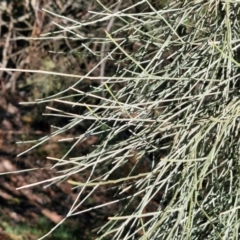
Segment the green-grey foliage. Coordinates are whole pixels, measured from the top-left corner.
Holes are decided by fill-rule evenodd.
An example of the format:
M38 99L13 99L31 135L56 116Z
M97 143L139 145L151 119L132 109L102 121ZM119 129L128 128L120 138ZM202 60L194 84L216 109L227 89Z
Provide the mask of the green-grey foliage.
M124 1L117 1L111 6L102 6L102 12L93 12L88 20L81 22L74 21L66 27L60 27L71 38L83 38L80 28L105 23L106 27L113 18L114 24L101 37L95 36L80 48L81 52L87 51L99 58L99 64L92 70L106 73L96 78L90 73L83 76L72 86L60 93L38 102L57 100L72 107L80 106L86 108L85 114L75 114L57 109L51 108L53 117L61 116L70 118L68 125L58 128L50 137L64 132L86 121L91 121L91 125L84 135L78 136L69 152L81 141L91 136L99 138L91 153L80 157L70 158L66 155L55 164L56 168L68 164L68 169L61 172L61 176L52 182L68 179L72 174L84 172L88 169L90 174L85 183L69 182L79 188L79 195L67 217L81 213L78 209L95 191L105 186L117 189L112 201L93 207L107 209L111 204L120 206L120 210L102 227L100 239L144 239L232 239L239 239L239 204L240 200L239 183L239 155L240 147L239 140L240 84L239 80L240 38L240 5L239 1L210 1L206 0L184 1L173 1L163 9L159 9L156 1L142 0L129 5ZM97 84L87 92L81 91L79 84L86 79L90 79ZM95 52L90 48L92 40L104 47ZM67 96L78 93L76 102L67 102ZM92 105L85 102L90 96L98 102ZM87 187L92 190L83 196ZM47 141L48 136L39 142ZM131 162L131 170L127 171ZM100 50L107 49L107 53Z

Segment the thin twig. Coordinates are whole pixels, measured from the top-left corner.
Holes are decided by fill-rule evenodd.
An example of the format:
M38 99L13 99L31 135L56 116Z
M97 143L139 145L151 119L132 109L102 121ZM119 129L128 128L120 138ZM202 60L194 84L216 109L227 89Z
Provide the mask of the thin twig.
M101 86L103 82L103 78L101 77L104 77L105 73L106 61L106 59L104 59L105 55L105 51L107 53L109 49L109 44L103 43L101 47L101 58L100 75L100 84ZM109 22L106 28L106 31L109 32L110 32L111 29L114 23L115 17L112 17ZM119 9L122 1L120 0L115 8L113 12L113 14L117 12ZM104 96L104 91L102 91L102 96Z

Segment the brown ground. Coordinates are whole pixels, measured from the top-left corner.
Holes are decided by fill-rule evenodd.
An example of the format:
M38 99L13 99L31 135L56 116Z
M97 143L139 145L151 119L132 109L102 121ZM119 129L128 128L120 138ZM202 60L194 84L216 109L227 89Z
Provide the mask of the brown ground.
M32 145L16 144L16 142L43 137L51 132L50 126L53 122L41 116L44 107L35 105L27 106L19 105L19 102L31 101L58 91L65 87L63 79L58 79L58 84L52 84L53 80L36 74L16 72L0 71L0 171L1 175L0 192L0 222L7 218L11 225L26 222L31 225L37 222L40 217L44 216L54 223L58 223L67 213L76 197L77 193L71 190L71 186L67 182L43 188L44 184L32 187L17 190L17 188L51 178L58 174L49 168L54 163L50 160L46 160L47 156L61 157L65 150L63 145L56 144L56 138L33 151L29 152L19 158L15 157ZM50 21L61 22L58 18L51 16L40 10L43 7L66 16L81 19L87 16L87 8L96 8L95 3L88 6L80 1L35 1L22 1L16 0L9 3L1 2L0 9L0 56L1 68L48 70L74 74L88 71L94 63L94 59L80 61L75 57L49 53L48 50L63 51L76 47L73 42L62 40L55 42L51 40L42 41L32 40L16 40L22 37L37 37L41 34L57 29ZM92 212L71 219L72 226L76 225L85 235L106 217ZM15 239L5 233L4 224L0 224L0 239ZM97 139L91 139L83 143L82 149L87 148ZM7 172L13 172L28 169L36 169L21 173L3 174ZM83 181L82 177L76 175L71 178L75 181ZM24 236L28 239L36 239L36 236ZM57 120L54 124L63 124ZM69 137L73 134L69 132Z

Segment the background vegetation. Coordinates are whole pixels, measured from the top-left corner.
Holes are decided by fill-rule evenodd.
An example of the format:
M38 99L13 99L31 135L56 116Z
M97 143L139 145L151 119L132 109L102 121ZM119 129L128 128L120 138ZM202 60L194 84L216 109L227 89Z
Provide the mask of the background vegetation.
M79 73L68 75L77 79L77 81L68 80L67 88L59 89L52 95L38 99L33 103L47 105L44 115L52 116L54 120L50 134L34 142L32 149L52 139L71 144L61 157L52 156L47 159L52 160L51 169L55 169L57 176L43 181L48 187L63 182L72 185L76 195L66 216L56 226L61 225L66 219L88 212L103 216L102 221L110 220L99 229L99 239L227 239L238 239L239 230L239 128L239 4L236 0L231 2L217 1L172 1L165 7L161 6L162 2L142 0L129 3L122 1L103 2L93 1L99 4L96 10L88 11L88 17L76 21L68 16L45 11L60 20L56 25L58 30L51 30L41 35L40 39L66 41L71 53L78 62L89 67ZM58 71L51 75L66 77ZM80 180L75 180L73 176L85 176ZM87 143L87 147L82 148L82 143ZM80 62L88 61L85 65ZM64 121L55 121L59 118Z

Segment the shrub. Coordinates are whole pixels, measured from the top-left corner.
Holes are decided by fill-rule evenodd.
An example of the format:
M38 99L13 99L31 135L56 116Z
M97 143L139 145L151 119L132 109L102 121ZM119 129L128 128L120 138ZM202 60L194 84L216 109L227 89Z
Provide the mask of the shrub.
M62 32L66 33L69 41L81 40L81 47L75 51L87 53L99 60L98 64L69 88L48 98L37 100L37 104L53 101L71 107L71 111L62 110L61 106L49 108L51 116L68 118L69 122L65 126L59 127L49 136L41 139L34 147L46 141L53 136L62 134L79 125L84 126L88 124L85 133L75 138L71 148L53 167L62 170L60 176L52 182L67 180L79 190L77 199L66 217L82 213L78 208L98 190L109 190L108 202L91 207L88 211L102 208L109 213L116 209L115 216L109 216L109 220L100 230L100 239L224 239L228 237L237 240L239 233L239 126L239 27L239 3L235 1L174 1L161 10L157 1L132 1L131 5L123 1L116 1L110 6L99 2L103 10L91 13L89 19L80 22L68 19L68 26L59 26ZM92 151L82 156L68 156L79 143L93 136L97 141L93 144ZM82 35L81 28L96 28L107 21L105 31L91 37ZM85 183L70 181L72 174L90 173ZM92 82L87 92L80 90L85 81Z

